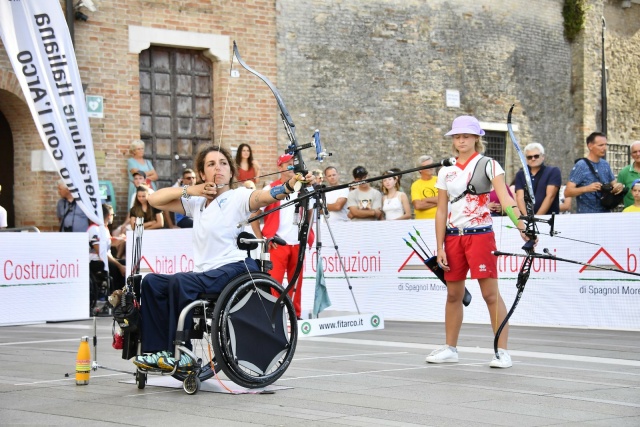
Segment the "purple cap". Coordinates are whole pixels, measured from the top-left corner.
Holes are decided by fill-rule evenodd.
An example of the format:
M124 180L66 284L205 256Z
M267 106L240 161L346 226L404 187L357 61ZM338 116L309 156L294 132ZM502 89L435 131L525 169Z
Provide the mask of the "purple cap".
M470 134L482 136L486 134L481 128L479 122L475 117L471 116L459 116L453 121L452 128L445 136L449 136L459 134Z

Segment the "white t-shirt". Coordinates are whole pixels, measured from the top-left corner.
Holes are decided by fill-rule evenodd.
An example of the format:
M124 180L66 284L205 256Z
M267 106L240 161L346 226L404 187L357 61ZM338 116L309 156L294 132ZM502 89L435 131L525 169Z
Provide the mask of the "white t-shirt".
M343 188L343 189L332 191L326 192L325 195L327 205L334 203L341 198L347 199L349 194L349 188ZM329 216L328 218L329 222L349 221L348 214L347 204L345 199L345 203L340 211L329 211Z
M489 193L477 195L467 194L462 198L454 203L449 203L448 211L447 224L447 228L474 228L487 226L492 224L491 214L488 206L489 200ZM465 164L457 163L453 166L442 167L439 171L436 186L440 190L448 191L448 196L450 201L463 193L466 189L477 163L483 156L476 153ZM505 174L498 162L493 159L487 163L485 170L487 178L492 181L496 176Z
M101 261L99 253L92 247L100 242L101 231L104 233L105 237L110 237L107 241L107 251L111 251L111 244L110 233L107 227L103 226L101 227L97 225L92 223L89 227L87 231L89 238L89 243L90 247L89 258L90 261Z
M247 256L246 251L238 249L236 240L243 228L237 228L239 223L246 220L250 216L249 201L252 191L245 188L239 188L233 190L229 190L220 195L205 208L206 198L202 197L192 197L188 200L183 198L181 200L187 216L193 218L192 241L193 239L194 272L202 272L217 268L230 263L244 260Z
M381 192L374 188L370 187L368 191L363 191L357 188L349 192L346 204L348 208L353 206L359 209L381 209L382 205L382 196ZM352 221L363 220L376 220L372 217L370 218L352 218Z
M7 226L7 211L1 205L0 207L0 228L6 228Z

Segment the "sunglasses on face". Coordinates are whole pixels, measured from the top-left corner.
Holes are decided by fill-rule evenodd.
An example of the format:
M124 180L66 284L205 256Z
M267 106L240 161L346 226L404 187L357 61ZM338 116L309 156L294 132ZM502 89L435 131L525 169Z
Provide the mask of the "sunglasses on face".
M536 160L540 158L541 155L540 154L536 154L534 155L527 155L526 158L528 160L536 159Z

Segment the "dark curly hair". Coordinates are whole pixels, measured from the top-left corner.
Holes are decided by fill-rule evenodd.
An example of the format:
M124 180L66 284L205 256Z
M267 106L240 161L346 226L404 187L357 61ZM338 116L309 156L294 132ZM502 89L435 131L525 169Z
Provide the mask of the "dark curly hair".
M201 175L204 174L205 160L206 156L211 152L215 151L221 153L226 159L229 165L231 172L230 188L235 188L236 183L234 180L236 176L237 172L236 166L230 153L227 149L214 145L207 145L200 149L196 156L195 161L195 165L197 173L198 182L201 182Z

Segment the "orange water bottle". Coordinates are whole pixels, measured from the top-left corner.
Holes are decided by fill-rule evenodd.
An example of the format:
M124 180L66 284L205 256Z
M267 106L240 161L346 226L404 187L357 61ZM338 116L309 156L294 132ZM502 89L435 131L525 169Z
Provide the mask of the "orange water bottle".
M90 377L91 363L91 356L89 344L88 339L89 341L89 336L83 336L81 339L77 354L76 363L76 385L88 385Z

